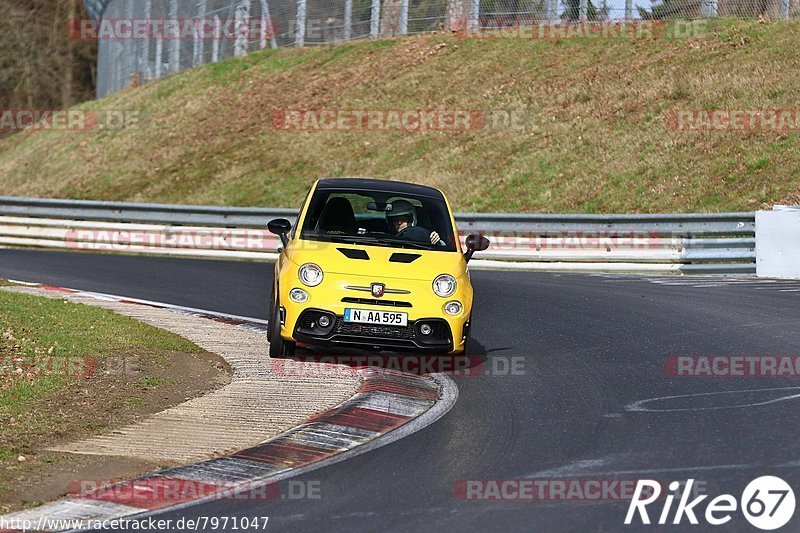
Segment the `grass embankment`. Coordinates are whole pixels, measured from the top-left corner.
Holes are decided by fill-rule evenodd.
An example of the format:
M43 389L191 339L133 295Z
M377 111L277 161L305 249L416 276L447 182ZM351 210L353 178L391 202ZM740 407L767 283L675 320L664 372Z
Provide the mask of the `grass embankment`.
M313 179L322 176L367 176L415 181L442 187L458 210L553 212L657 212L749 210L780 201L800 201L800 142L796 131L676 131L665 126L664 115L677 110L797 108L800 22L715 21L697 38L514 40L477 40L442 34L326 47L265 51L175 75L83 106L95 110L134 110L142 113L140 125L117 131L52 131L18 134L0 143L0 186L4 194L93 199L296 207ZM349 131L303 132L275 130L271 118L281 109L367 110L442 109L522 110L531 114L533 127L523 130L497 127L458 132Z
M212 356L181 337L99 308L0 290L0 504L15 505L59 495L68 491L68 480L81 479L82 458L42 451L47 445L87 437L130 422L218 386L212 378L220 373L208 363ZM117 463L106 469L96 468L91 473L101 479L112 478L130 466ZM51 475L66 476L59 486L48 487Z

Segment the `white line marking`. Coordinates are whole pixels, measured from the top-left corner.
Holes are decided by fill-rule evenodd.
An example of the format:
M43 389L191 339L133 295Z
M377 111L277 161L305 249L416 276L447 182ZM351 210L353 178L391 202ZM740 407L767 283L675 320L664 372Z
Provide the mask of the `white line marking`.
M631 412L673 412L694 411L717 410L751 407L767 405L790 400L796 398L800 398L800 394L795 394L769 400L747 404L743 404L726 406L704 407L698 407L667 409L652 409L643 407L645 404L663 400L732 394L755 392L762 392L792 390L800 390L800 387L783 387L781 388L755 389L750 389L691 394L683 395L667 396L641 400L625 406L625 410Z
M568 465L554 469L538 472L531 477L557 476L566 477L574 477L588 474L605 476L630 475L653 473L662 473L690 471L729 470L747 468L763 468L765 465L755 464L730 464L726 465L693 466L664 468L642 469L618 470L595 471L580 468L581 465ZM790 464L783 464L775 466L798 466ZM577 470L573 466L578 466Z

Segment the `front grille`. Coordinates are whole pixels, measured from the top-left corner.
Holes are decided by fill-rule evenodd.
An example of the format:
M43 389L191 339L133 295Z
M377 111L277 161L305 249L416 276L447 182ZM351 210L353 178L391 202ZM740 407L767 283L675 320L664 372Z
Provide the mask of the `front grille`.
M370 299L365 298L345 297L341 301L345 303L350 303L366 305L371 305L395 307L400 307L409 308L413 305L409 302L388 300Z
M340 317L334 328L334 334L341 335L345 335L384 338L382 337L413 340L415 335L413 326L408 326L404 327L400 326L378 325L364 324L344 322Z
M432 327L432 332L429 337L437 339L449 339L450 335L450 329L447 323L443 321L431 321L426 323Z
M306 311L302 313L298 320L297 325L298 328L309 329L318 321L319 313L311 311Z

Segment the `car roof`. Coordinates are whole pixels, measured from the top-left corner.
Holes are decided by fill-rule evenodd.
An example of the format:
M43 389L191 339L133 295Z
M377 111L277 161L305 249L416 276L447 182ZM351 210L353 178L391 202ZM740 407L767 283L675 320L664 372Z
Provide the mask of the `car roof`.
M376 191L392 193L401 195L405 194L425 196L431 197L439 199L443 199L443 194L438 189L422 185L405 182L362 178L328 178L319 180L317 189L346 189Z

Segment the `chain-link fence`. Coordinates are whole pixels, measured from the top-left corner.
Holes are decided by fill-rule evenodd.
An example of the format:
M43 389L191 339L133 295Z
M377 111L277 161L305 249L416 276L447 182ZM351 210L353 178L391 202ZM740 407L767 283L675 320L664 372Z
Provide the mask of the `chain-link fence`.
M245 54L257 49L337 43L364 38L378 38L445 30L473 32L544 24L561 27L595 21L604 21L614 24L630 21L732 17L785 19L800 12L800 0L85 0L88 14L95 20L82 21L75 29L85 38L96 38L99 42L97 95L101 97L122 89L129 84L153 80L195 66Z

